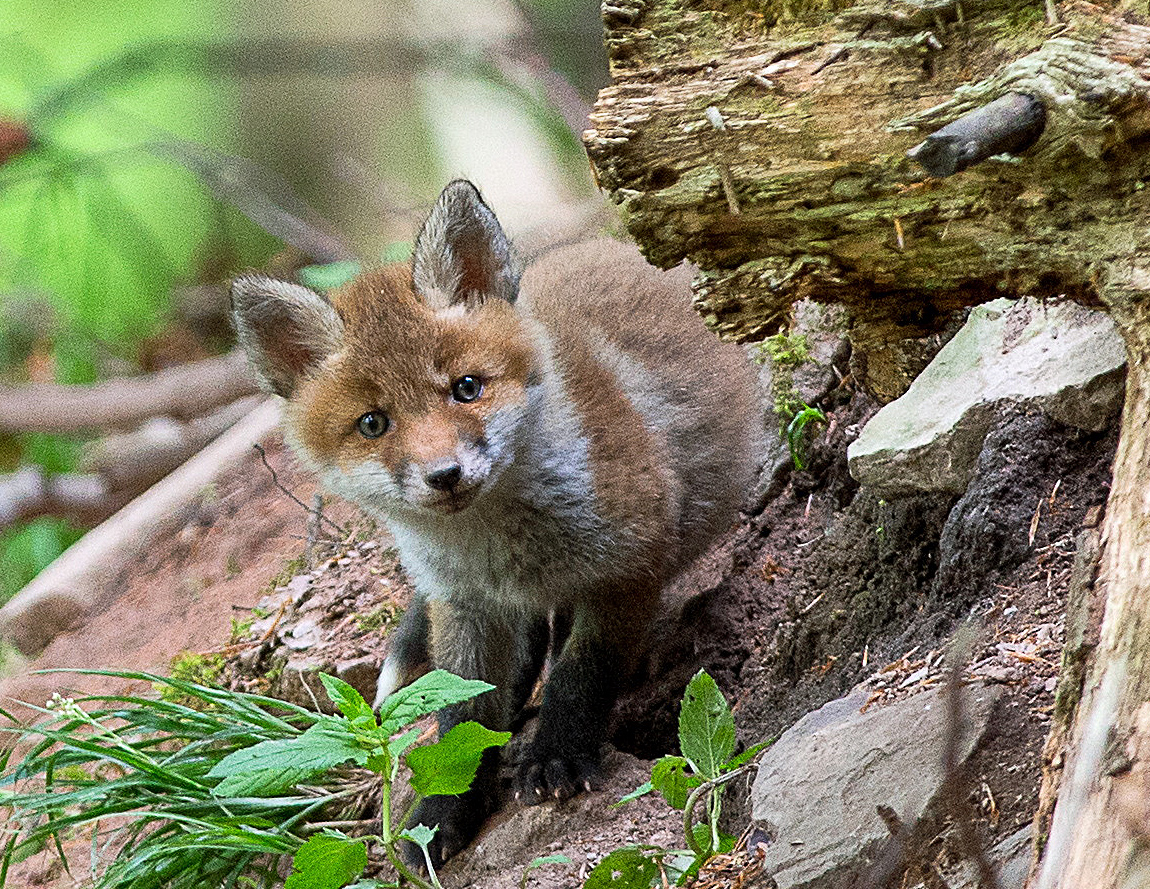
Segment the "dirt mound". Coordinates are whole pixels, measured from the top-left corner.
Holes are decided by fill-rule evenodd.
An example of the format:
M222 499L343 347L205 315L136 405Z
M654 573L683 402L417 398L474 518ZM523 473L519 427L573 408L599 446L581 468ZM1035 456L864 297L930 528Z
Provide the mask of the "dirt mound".
M613 714L611 773L604 791L563 805L550 803L527 811L508 802L473 847L447 868L448 885L515 886L533 858L562 851L574 863L533 870L527 885L568 888L604 854L630 841L681 845L672 813L655 797L613 811L606 806L641 783L652 758L674 751L679 699L689 677L702 666L711 672L735 707L740 739L745 745L776 735L805 713L866 680L877 700L938 683L948 634L970 615L982 625L969 670L980 679L1005 685L1005 700L993 736L975 759L982 832L1004 836L1029 820L1034 811L1076 533L1085 521L1096 522L1107 491L1114 435L1084 435L1031 412L1005 412L986 441L975 480L961 499L933 496L885 499L856 486L846 473L846 446L876 406L860 393L832 409L804 472L790 472L781 491L673 584L643 672ZM326 513L344 528L305 566L309 516L282 491L255 454L202 496L179 531L113 583L124 588L114 605L83 629L57 638L29 667L104 667L163 671L180 650L227 653L235 684L283 693L298 698L323 697L306 673L317 668L339 671L370 694L388 626L408 594L392 551L349 506L335 504ZM122 682L99 678L24 674L4 680L4 697L40 702L51 694L121 690ZM284 487L308 504L315 489L275 443L268 456ZM9 886L52 878L46 852L9 874ZM727 794L729 821L737 833L747 818L737 789Z

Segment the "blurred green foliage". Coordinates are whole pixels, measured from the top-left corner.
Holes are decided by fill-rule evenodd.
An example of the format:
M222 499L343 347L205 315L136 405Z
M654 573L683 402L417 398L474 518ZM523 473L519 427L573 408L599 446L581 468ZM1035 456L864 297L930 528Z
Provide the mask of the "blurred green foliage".
M156 329L174 283L192 280L222 249L240 255L239 262L257 262L269 253L273 242L231 209L222 207L192 173L148 149L173 137L226 149L235 108L228 80L188 77L186 71L152 71L148 77L122 77L100 90L89 84L91 72L142 40L226 37L223 0L190 4L169 0L45 4L31 0L7 0L0 52L9 63L0 68L0 115L26 125L36 141L32 149L11 159L0 171L0 293L33 296L49 301L57 314L55 335L67 341L63 351L74 351L78 333L116 351ZM64 360L61 383L91 379L98 363L91 355L89 361Z
M226 37L228 3L212 0L190 5L176 0L41 3L36 0L5 0L0 25L0 121L27 131L32 144L0 165L0 374L11 383L34 377L65 383L86 383L103 375L104 367L137 367L136 345L162 325L173 285L224 275L228 268L265 261L276 243L232 208L221 205L191 172L152 150L172 138L228 149L235 104L229 82L160 69L146 77L112 76L92 86L92 74L134 45L159 38ZM56 519L42 519L0 535L0 602L6 599L79 536L79 531ZM54 436L25 435L0 443L0 471L11 471L18 463L37 464L52 473L74 469L79 445Z

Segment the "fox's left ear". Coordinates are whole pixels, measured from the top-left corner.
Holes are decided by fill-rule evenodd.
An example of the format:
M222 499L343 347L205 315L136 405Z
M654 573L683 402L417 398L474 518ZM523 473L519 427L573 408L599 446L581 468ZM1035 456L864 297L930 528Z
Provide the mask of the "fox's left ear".
M490 297L514 302L518 294L519 272L509 241L494 214L484 202L475 186L466 180L455 180L444 189L417 237L413 257L413 279L416 289L432 308L445 308L456 304L475 305Z

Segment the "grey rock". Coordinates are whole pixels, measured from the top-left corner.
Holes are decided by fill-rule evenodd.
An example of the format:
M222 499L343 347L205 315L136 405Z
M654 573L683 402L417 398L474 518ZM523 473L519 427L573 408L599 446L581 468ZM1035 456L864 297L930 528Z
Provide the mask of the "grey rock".
M308 575L296 575L289 580L285 588L292 604L297 606L310 594L312 581Z
M999 299L973 309L966 324L915 380L904 395L877 412L848 450L850 472L857 481L892 494L925 491L963 492L966 487L999 404L1007 401L1041 409L1058 422L1093 431L1103 430L1118 413L1122 401L1125 371L1125 349L1111 319L1104 313L1070 303L1047 304L1031 299Z
M838 384L848 365L850 345L846 335L847 324L846 313L841 307L822 305L808 299L795 303L792 323L789 334L794 337L802 337L808 356L796 366L776 368L758 347L751 348L750 353L755 361L759 362L758 385L766 401L766 409L763 463L756 488L749 500L750 514L758 514L784 489L793 465L789 447L781 429L781 419L774 409L775 398L781 393L787 393L787 399L813 405L827 396Z
M283 642L289 649L300 651L314 647L320 641L321 632L316 619L310 618L302 618L292 627L290 632L284 636Z
M355 659L337 662L335 675L353 687L369 702L374 700L377 687L380 669L380 661L372 656L364 656Z
M1032 827L1028 825L995 846L989 853L989 861L997 868L1000 889L1024 889L1030 866L1032 851ZM972 874L971 889L976 889L978 882L977 874Z
M932 805L944 779L942 753L947 724L943 691L938 689L859 713L869 694L861 689L804 716L767 751L761 763L751 792L752 818L774 837L766 850L765 871L773 876L780 889L821 889L858 872L888 842L889 832L875 810L878 805L890 806L906 824L914 824ZM967 688L964 708L966 720L959 746L960 759L966 759L980 740L999 696L997 689Z
M1032 827L1027 825L1004 839L986 852L986 859L996 873L999 889L1024 889L1029 871L1032 851ZM976 865L968 861L964 861L946 870L942 875L951 889L982 889ZM923 884L918 884L911 889L924 889Z
M293 659L288 660L273 691L273 696L309 709L317 709L322 712L334 713L334 706L327 695L318 673L334 673L334 667L330 662L310 659Z

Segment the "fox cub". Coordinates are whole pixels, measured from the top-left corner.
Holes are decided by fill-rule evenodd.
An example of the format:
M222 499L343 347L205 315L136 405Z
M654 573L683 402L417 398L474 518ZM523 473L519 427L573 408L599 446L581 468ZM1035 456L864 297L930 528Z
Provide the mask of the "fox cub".
M286 398L285 431L292 446L327 488L386 520L418 595L395 634L380 682L380 698L419 673L421 662L493 683L497 690L439 713L440 733L468 718L499 730L511 727L537 681L550 640L553 656L534 738L516 772L515 796L530 803L593 786L609 714L622 681L634 665L663 584L732 523L753 473L761 418L751 372L740 349L711 336L690 306L688 270L661 272L648 265L633 247L607 240L555 249L520 273L506 235L472 183L456 180L443 191L417 237L412 264L394 264L363 275L326 297L301 286L249 274L232 285L235 322L241 342L267 388ZM470 792L458 797L428 797L412 821L439 826L432 854L441 862L471 841L495 798L497 757L488 756Z

